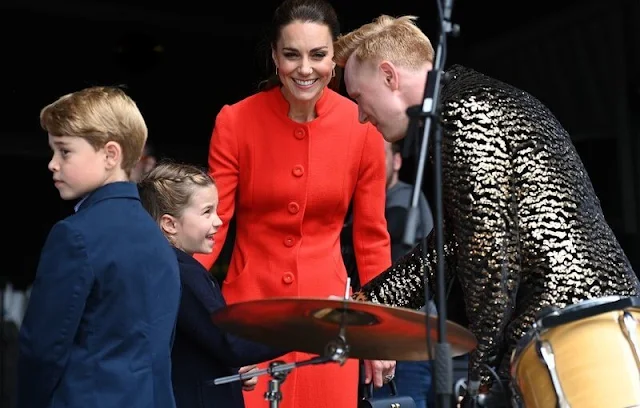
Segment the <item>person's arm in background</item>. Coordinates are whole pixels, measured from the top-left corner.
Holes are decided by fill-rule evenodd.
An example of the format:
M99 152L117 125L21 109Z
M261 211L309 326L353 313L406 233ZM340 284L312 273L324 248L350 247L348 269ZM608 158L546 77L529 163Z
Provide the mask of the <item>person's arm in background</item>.
M391 265L391 259L390 240L385 215L386 179L384 143L381 134L371 125L367 124L367 133L360 163L359 174L353 198L353 242L358 271L361 284L365 284Z
M209 172L214 179L219 194L219 203L217 211L222 223L215 236L215 244L213 250L210 254L194 254L194 258L200 262L209 271L217 259L224 245L228 232L230 221L234 213L239 170L238 165L238 148L237 139L232 128L232 114L230 106L224 106L217 116L210 143L208 163Z
M49 406L55 389L58 385L65 370L70 354L72 343L78 329L94 280L94 275L89 263L83 238L77 231L73 230L67 222L61 221L52 228L43 249L28 306L21 329L19 342L18 377L17 397L18 407L42 407Z

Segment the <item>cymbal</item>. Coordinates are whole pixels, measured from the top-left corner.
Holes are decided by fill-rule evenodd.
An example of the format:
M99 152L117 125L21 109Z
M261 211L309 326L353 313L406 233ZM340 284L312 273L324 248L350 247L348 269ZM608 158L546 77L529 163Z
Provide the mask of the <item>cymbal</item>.
M429 322L429 337L432 349L438 341L437 317L409 309L351 300L322 298L273 298L232 304L213 313L212 322L232 334L281 349L324 355L327 344L339 337L341 325L344 329L346 343L349 347L349 358L389 360L419 361L432 359L427 347L427 317ZM470 331L452 322L446 321L447 342L451 345L452 356L458 356L473 350L477 344L475 337Z

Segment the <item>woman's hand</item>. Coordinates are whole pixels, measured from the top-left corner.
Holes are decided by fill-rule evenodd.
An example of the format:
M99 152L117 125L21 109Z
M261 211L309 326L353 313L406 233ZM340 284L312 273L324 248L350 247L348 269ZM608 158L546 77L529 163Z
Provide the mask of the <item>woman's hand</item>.
M365 383L369 384L372 380L375 387L379 388L393 379L395 374L396 361L384 360L364 360L365 376Z

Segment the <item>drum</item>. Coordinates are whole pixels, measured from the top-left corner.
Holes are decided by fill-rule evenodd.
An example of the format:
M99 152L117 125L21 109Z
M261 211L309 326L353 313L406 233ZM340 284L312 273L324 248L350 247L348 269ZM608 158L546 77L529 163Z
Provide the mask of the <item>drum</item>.
M530 330L518 343L511 357L511 386L516 405L523 405L527 408L604 408L640 407L640 297L605 297L585 301L560 309L549 309L538 314L538 319Z

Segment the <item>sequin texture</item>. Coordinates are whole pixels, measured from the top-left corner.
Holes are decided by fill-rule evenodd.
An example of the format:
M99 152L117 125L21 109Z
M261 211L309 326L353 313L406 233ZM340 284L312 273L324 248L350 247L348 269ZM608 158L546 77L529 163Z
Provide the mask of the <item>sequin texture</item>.
M457 278L461 286L470 330L477 338L478 346L470 355L469 378L490 385L491 378L485 364L497 368L501 376L507 378L511 352L516 343L530 328L538 311L548 305L563 307L583 300L612 295L633 296L640 294L640 284L616 238L606 221L588 175L567 133L549 110L530 94L467 68L456 65L449 70L451 80L442 87L443 159L443 195L446 274ZM390 305L418 309L424 304L424 272L433 283L435 272L435 241L432 233L424 255L420 246L361 288L356 298Z

